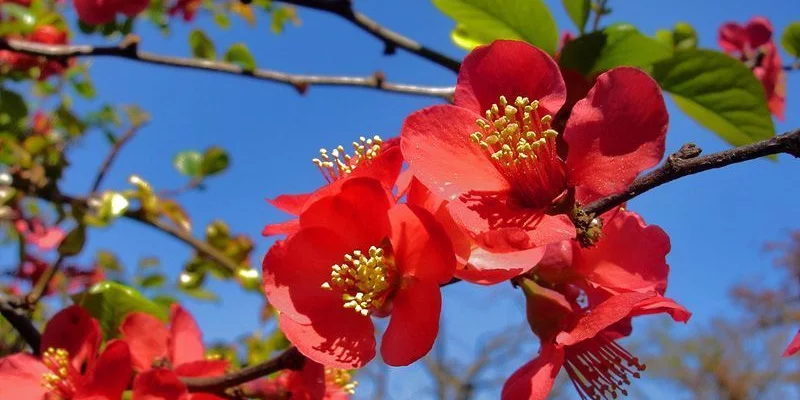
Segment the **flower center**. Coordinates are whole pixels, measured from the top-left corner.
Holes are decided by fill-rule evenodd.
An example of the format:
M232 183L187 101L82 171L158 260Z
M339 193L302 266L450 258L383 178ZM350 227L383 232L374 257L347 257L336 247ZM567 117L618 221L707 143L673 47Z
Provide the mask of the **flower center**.
M365 317L383 305L390 285L389 276L392 271L392 263L385 257L383 248L371 246L366 254L358 250L344 256L345 263L332 265L331 279L321 285L322 289L341 291L345 308L351 308Z
M55 400L65 400L70 399L76 394L77 390L75 383L80 379L80 373L69 363L69 353L63 349L48 348L44 353L42 357L43 364L52 372L43 373L42 380L43 387L50 391L50 394L56 396Z
M311 160L320 170L323 176L329 182L335 181L353 172L359 165L368 164L379 154L383 141L377 134L370 139L364 137L360 137L358 142L352 142L353 152L353 156L345 153L344 147L340 145L330 151L324 149L320 149L320 157Z
M619 393L626 396L629 392L623 387L631 384L630 377L639 378L640 372L645 370L646 366L639 363L638 359L612 340L607 339L601 334L596 337L566 348L566 361L565 365L569 376L582 399L590 399L595 400L617 398Z
M326 381L338 387L343 391L351 395L355 394L355 389L358 385L357 381L353 380L350 372L346 370L333 368L325 368L325 377Z
M538 110L539 104L538 100L531 101L526 97L517 96L512 105L504 96L500 96L499 101L485 111L485 118L477 119L476 123L480 130L470 134L471 141L484 149L497 169L512 185L514 191L525 205L538 208L546 206L563 191L565 184L564 166L556 152L556 139L558 132L551 128L552 116L547 114L540 116Z

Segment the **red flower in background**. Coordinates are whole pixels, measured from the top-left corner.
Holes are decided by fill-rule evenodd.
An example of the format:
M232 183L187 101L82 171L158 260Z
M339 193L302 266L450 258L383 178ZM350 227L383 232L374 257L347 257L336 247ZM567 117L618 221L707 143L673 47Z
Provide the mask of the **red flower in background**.
M181 13L184 20L188 22L193 20L197 11L200 6L202 2L201 0L177 0L169 9L168 11L170 15L175 15Z
M669 313L675 321L686 322L691 314L677 303L654 293L641 293L631 292L615 295L588 309L581 309L573 297L538 285L532 281L526 279L522 284L527 298L528 319L534 333L539 337L541 344L539 355L510 376L503 387L502 398L509 400L529 399L534 400L547 398L560 368L565 368L581 398L588 399L615 397L619 394L627 395L626 385L630 384L630 378L638 378L645 367L638 359L614 341L628 333L619 330L617 325L635 316L659 313Z
M441 305L439 285L451 279L455 265L452 246L446 233L430 213L413 205L393 205L393 198L381 182L375 179L360 177L346 180L336 193L308 204L299 219L300 230L284 241L276 242L263 260L265 291L270 304L280 311L280 325L287 337L307 357L326 366L346 369L361 367L375 356L374 327L370 316L392 316L382 340L381 353L385 363L392 365L406 365L420 358L430 350L437 335Z
M785 75L777 47L773 40L773 29L770 22L766 18L760 17L754 17L743 26L733 22L726 23L720 28L718 41L720 46L725 52L738 58L748 65L764 87L770 112L783 121L785 106Z
M75 9L80 20L87 24L96 25L105 24L114 21L116 13L120 13L128 17L134 17L146 9L149 4L149 0L74 0Z
M352 376L348 371L326 367L307 359L302 369L298 371L284 370L272 377L249 382L244 385L244 392L248 398L252 398L266 400L288 398L294 400L348 400L353 393L358 383L352 380Z
M786 349L783 355L785 357L787 357L793 355L799 351L800 351L800 331L798 331L798 332L789 344Z
M319 169L327 183L315 192L295 195L281 195L272 200L267 200L275 207L294 216L299 216L307 206L319 199L336 193L348 179L360 177L369 177L379 180L387 190L391 190L397 180L403 162L398 139L394 138L384 142L378 135L370 139L363 137L357 142L353 142L353 155L347 154L341 145L331 151L320 149L320 157L312 160ZM282 223L266 225L261 234L267 236L282 234L291 234L298 229L299 219L293 219Z
M0 50L0 66L7 65L10 70L26 72L34 68L39 68L39 80L44 80L54 75L60 75L65 71L65 66L62 61L54 60L48 60L44 58L5 50ZM50 25L41 25L36 27L27 37L22 37L22 39L45 44L66 44L68 41L68 33ZM18 39L21 37L9 35L8 39ZM66 64L70 65L74 62L71 58Z
M56 225L46 227L40 218L35 217L27 220L22 218L16 220L14 223L15 228L20 235L22 235L26 243L31 243L43 251L52 250L58 246L65 236L64 231Z
M46 296L56 293L58 289L63 287L67 293L88 289L88 288L104 279L105 275L102 269L95 265L88 269L79 268L73 265L61 267L54 278L50 281L48 286L42 294ZM30 255L26 255L25 260L13 275L17 278L29 281L32 287L35 287L51 265L50 263L37 257Z
M0 359L0 398L7 399L114 400L119 400L127 387L132 375L131 357L127 344L121 341L115 340L108 342L102 353L98 356L101 340L100 325L78 306L71 306L57 313L48 323L42 335L41 348L41 359L25 353L19 353Z
M229 363L224 360L209 360L205 358L205 351L200 330L192 316L179 305L173 304L171 308L169 328L161 320L149 314L137 312L129 314L120 326L121 339L130 346L134 369L140 372L135 381L134 392L136 396L155 395L160 393L166 399L173 399L165 393L175 393L175 399L182 399L189 394L186 387L178 378L179 376L192 377L223 375ZM198 394L192 394L189 399L220 399L207 393L198 398Z
M531 267L544 255L544 245L575 237L574 228L564 213L570 211L572 197L583 203L623 190L640 172L657 164L662 157L668 117L660 90L655 82L642 71L632 68L617 68L600 75L586 97L574 106L563 134L554 130L552 117L566 101L566 90L558 66L546 53L525 43L512 41L497 41L490 45L477 48L465 58L459 75L454 105L433 106L411 114L405 121L401 136L401 149L413 175L435 194L449 201L447 207L454 220L490 253L504 253L540 247L538 257L528 256ZM560 149L567 146L566 154Z

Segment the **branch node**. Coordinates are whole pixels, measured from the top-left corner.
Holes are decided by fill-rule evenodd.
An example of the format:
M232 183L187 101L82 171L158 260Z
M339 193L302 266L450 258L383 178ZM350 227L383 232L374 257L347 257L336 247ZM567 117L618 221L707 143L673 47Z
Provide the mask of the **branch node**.
M385 40L384 45L383 55L392 55L396 54L397 48L397 46L393 43Z
M132 34L127 34L123 39L118 46L120 50L124 53L129 56L135 56L138 52L138 47L142 39L138 35Z
M382 88L384 84L386 79L386 74L381 71L376 71L373 75L374 82L376 88Z

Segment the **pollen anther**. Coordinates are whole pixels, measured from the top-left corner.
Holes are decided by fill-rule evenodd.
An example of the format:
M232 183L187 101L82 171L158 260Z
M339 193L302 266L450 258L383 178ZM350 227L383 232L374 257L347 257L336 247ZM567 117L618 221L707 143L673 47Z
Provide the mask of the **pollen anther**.
M341 178L351 173L359 166L371 162L380 152L383 141L377 134L371 138L360 137L358 141L352 143L353 151L352 155L346 153L344 147L340 145L332 150L320 149L320 157L311 160L320 170L322 174L328 182L332 182Z
M352 309L363 316L369 315L371 311L382 306L384 299L384 294L390 286L388 278L391 266L385 256L382 248L373 246L365 253L359 250L344 256L345 263L335 264L331 267L331 276L330 280L321 284L322 289L339 291L342 293L343 307Z

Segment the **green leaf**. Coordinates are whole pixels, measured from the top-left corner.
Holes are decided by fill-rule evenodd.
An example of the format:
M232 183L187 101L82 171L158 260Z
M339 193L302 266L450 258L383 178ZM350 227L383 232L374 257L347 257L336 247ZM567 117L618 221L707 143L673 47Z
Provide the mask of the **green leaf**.
M104 250L99 250L96 255L97 264L101 267L106 270L113 271L122 271L123 267L114 253Z
M79 225L69 232L61 242L58 247L59 254L63 256L73 256L79 254L82 250L85 244L86 238L86 229L84 225Z
M31 12L32 10L26 7L8 2L3 3L5 4L0 4L0 15L6 15L9 19L6 21L13 21L27 33L31 32L34 28L36 26L37 20L36 16ZM4 22L4 24L8 22Z
M204 32L198 29L195 29L190 32L189 41L193 57L209 60L216 60L216 53L213 42L211 40Z
M585 26L588 21L590 14L591 4L591 0L562 0L562 3L567 13L578 29L581 36L585 31Z
M23 129L24 120L28 113L28 108L23 98L17 93L4 89L0 89L0 133L5 132L18 132Z
M227 29L230 28L231 24L230 17L229 19L228 15L222 12L217 12L216 14L215 12L213 19L216 25L223 29Z
M652 75L665 91L670 92L677 106L708 129L714 132L731 144L737 146L768 138L774 135L774 126L767 105L763 87L753 74L743 63L722 53L709 50L684 50L675 52L674 57L656 64Z
M224 61L236 64L238 65L247 71L253 71L256 67L255 60L246 45L242 43L235 43L227 50L224 56Z
M211 147L205 151L200 168L200 174L203 176L213 176L225 170L229 165L229 157L226 151L219 147Z
M291 22L295 26L299 25L299 20L297 17L295 9L292 7L276 7L272 12L270 25L272 32L278 34L283 32L287 23ZM249 20L248 22L252 24Z
M561 67L574 69L587 76L597 74L619 66L633 66L643 68L647 68L656 62L670 58L672 51L670 47L655 39L645 36L629 25L612 25L601 31L582 36L568 43L562 51L560 62Z
M219 296L215 293L207 289L201 288L194 289L189 289L183 290L183 293L195 299L204 301L217 302L219 301Z
M201 167L203 160L203 155L196 151L184 151L177 154L173 160L173 164L178 171L182 174L194 178L198 178L202 176Z
M154 302L145 297L135 289L115 282L105 281L95 285L85 292L72 296L73 301L82 307L99 322L105 338L109 339L117 336L119 325L130 312L145 312L165 321L167 316L163 308Z
M87 79L83 80L80 80L76 78L72 78L71 82L74 88L78 94L85 98L90 99L94 98L96 94L94 87L91 81Z
M49 140L43 136L38 135L36 136L28 136L23 143L23 148L27 151L33 155L39 154L41 152L49 146Z
M558 33L556 24L549 10L542 0L433 0L434 4L444 13L456 21L457 27L451 36L455 43L469 50L479 44L484 44L499 39L512 39L525 41L546 51L551 54L555 53L558 40Z
M796 58L800 58L800 22L794 22L787 26L782 35L781 40L782 45L785 51Z
M160 273L157 273L146 276L137 278L138 285L144 288L157 288L162 287L166 282L166 277Z
M697 48L698 42L698 38L696 30L690 24L683 22L678 22L673 29L673 43L675 48L681 50Z

